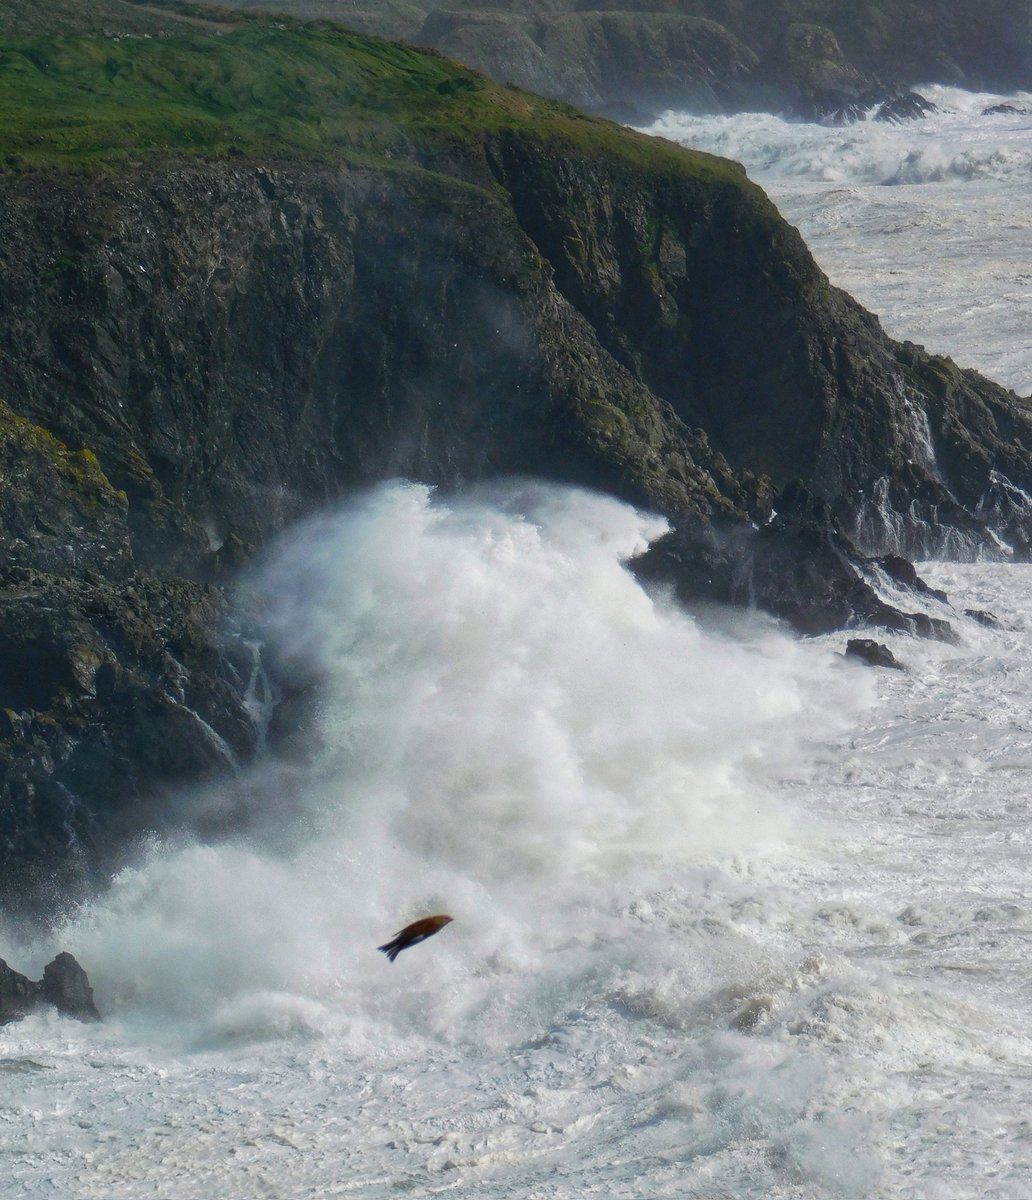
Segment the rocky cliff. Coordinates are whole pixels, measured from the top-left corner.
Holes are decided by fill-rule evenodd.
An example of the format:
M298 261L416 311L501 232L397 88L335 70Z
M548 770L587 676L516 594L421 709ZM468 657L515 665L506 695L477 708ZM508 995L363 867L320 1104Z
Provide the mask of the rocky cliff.
M420 44L434 46L490 74L599 111L644 119L667 108L704 112L764 109L842 120L872 108L889 121L912 113L912 106L898 103L911 85L934 82L1003 90L1032 86L1032 8L1027 2L955 0L853 3L836 0L609 0L588 4L531 0L478 0L430 7L418 32L405 34Z
M0 47L0 97L9 116L0 138L0 366L6 401L0 409L0 763L0 839L5 899L44 902L111 869L132 837L178 819L168 796L181 785L224 775L256 753L255 690L265 685L251 644L261 615L227 607L226 587L257 546L301 514L375 480L406 474L447 488L513 471L591 485L669 514L679 532L649 569L692 595L692 578L718 579L720 598L735 598L745 564L767 588L750 592L803 628L823 627L796 610L791 571L821 542L836 620L894 621L856 572L857 550L969 554L1006 540L1020 555L1032 539L1032 419L1026 404L980 377L886 339L875 319L827 283L796 234L738 168L488 83L449 61L332 30L246 21L234 30L160 39L63 39ZM85 88L90 120L73 115Z
M643 119L668 107L701 112L758 108L841 120L891 101L881 113L886 120L913 113L912 105L893 103L911 85L934 82L1004 91L1032 87L1032 7L1027 0L727 0L403 0L375 4L365 0L250 0L248 7L330 17L360 29L435 47L494 77L600 112Z

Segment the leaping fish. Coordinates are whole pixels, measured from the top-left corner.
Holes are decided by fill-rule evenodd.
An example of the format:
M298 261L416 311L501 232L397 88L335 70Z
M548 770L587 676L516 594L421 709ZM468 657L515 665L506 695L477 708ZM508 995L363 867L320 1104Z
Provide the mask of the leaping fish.
M450 915L440 914L419 919L398 932L392 940L377 948L385 954L392 963L401 951L427 939L435 934L454 919Z

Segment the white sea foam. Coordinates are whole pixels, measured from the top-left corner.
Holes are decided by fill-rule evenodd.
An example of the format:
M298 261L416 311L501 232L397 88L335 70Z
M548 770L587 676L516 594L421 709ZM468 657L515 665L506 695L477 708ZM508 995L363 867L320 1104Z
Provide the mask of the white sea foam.
M1028 894L1027 695L1032 682L1032 623L1024 612L1028 567L931 567L932 580L972 607L996 609L1008 632L958 618L964 646L892 639L911 674L875 673L841 660L844 635L801 644L761 620L708 631L639 588L620 562L662 528L657 520L589 494L525 486L449 501L398 483L296 532L268 562L259 579L272 604L271 633L297 668L324 681L320 743L310 763L253 772L254 798L272 809L285 778L298 793L253 834L219 846L161 845L44 946L0 948L25 968L66 944L88 965L108 1021L94 1028L43 1015L4 1030L0 1147L11 1196L135 1196L145 1181L164 1196L391 1195L400 1189L571 1198L600 1187L615 1195L867 1196L1018 1196L1032 1162L1022 1115L1032 1095L1023 951L1032 932ZM391 966L374 948L412 915L447 906L456 923Z
M298 528L274 554L256 582L270 603L269 633L282 660L323 686L318 747L310 766L299 772L256 769L249 787L274 813L284 781L297 792L257 839L218 846L156 846L144 863L122 873L107 896L62 933L88 959L101 1002L110 1010L188 1020L252 989L299 993L392 1020L437 1028L434 1013L384 1012L378 942L419 913L448 907L460 923L440 938L438 952L458 978L468 972L469 956L537 970L561 949L580 945L579 921L595 935L600 897L611 906L623 892L600 883L644 871L730 861L792 838L794 816L773 796L768 780L792 767L806 739L843 721L855 684L828 655L815 655L761 621L744 624L738 637L706 633L663 599L648 596L622 564L664 529L663 522L596 495L523 484L451 502L435 502L426 487L400 484L381 487L346 510ZM450 1018L466 1004L481 1005L480 982L468 998L457 982ZM823 714L803 724L800 714L817 708ZM572 920L555 920L558 904Z
M845 185L898 185L986 180L1027 186L1032 176L1032 95L1020 94L1004 97L933 86L920 89L940 110L925 118L895 124L868 120L842 126L789 121L769 113L755 113L730 116L698 116L670 111L650 126L649 132L743 162L765 185L777 181ZM1020 111L984 117L983 110L1003 103Z

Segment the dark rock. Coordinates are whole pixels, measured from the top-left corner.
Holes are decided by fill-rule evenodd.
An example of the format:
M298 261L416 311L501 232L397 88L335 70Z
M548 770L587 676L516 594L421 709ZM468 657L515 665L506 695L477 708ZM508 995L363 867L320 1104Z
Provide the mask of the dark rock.
M20 714L9 708L1 708L0 713L0 740L21 739L24 735L24 723Z
M948 596L944 591L930 587L918 574L913 563L899 555L882 555L869 560L875 565L881 568L887 576L899 585L944 603L948 603Z
M11 968L0 959L0 1024L23 1017L43 1004L51 1004L63 1015L81 1020L94 1021L100 1019L86 973L71 954L63 952L44 968L44 979L36 983Z
M858 658L874 667L904 670L902 666L888 647L871 639L851 639L847 642L845 656Z
M964 609L964 615L982 625L988 628L996 629L1001 628L1001 624L998 618L992 613L986 610Z
M862 576L863 558L839 526L827 504L796 484L779 497L780 512L760 530L743 521L684 521L631 564L636 574L647 581L670 584L683 603L714 602L759 607L785 620L800 633L813 636L854 625L868 625L951 642L957 638L948 622L902 611L884 602Z
M0 876L0 894L8 905L32 899L45 907L61 892L66 903L103 873L119 864L125 841L170 820L166 797L169 787L214 777L253 755L257 740L239 680L221 643L219 625L225 611L225 597L210 585L135 576L119 583L19 569L0 576L0 752L6 768L0 781L0 845L8 847Z
M802 93L789 107L787 115L796 119L829 125L846 125L867 119L890 123L895 123L922 118L938 111L934 104L915 92L900 92L894 89L869 88L858 94L834 90Z
M886 98L878 103L872 118L880 122L896 123L923 118L938 111L937 105L912 90Z
M778 497L779 515L759 531L750 582L760 606L786 618L799 631L810 634L822 633L853 624L873 625L946 641L957 640L948 622L931 618L922 613L905 613L884 602L861 576L862 557L839 525L827 503L800 485L791 485Z
M61 952L44 969L44 975L41 986L43 999L54 1006L63 1015L86 1021L96 1021L101 1018L94 1001L92 989L85 971L69 952Z
M0 1025L22 1017L39 1003L42 993L42 984L34 982L9 967L6 962L0 959Z
M1026 108L1007 103L1003 103L986 107L982 112L982 116L1001 115L1027 115L1030 111Z

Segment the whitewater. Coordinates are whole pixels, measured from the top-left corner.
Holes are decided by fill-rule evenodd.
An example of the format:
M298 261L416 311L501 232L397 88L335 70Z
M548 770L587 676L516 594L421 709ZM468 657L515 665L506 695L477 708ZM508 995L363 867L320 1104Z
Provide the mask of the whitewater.
M1029 787L1032 782L1032 567L1002 563L921 565L951 603L885 591L894 602L949 618L961 638L956 646L884 634L907 672L874 671L843 658L847 633L800 641L757 613L682 613L665 594L643 590L624 564L664 530L663 520L591 493L516 480L449 497L403 480L385 484L287 532L246 580L248 610L265 607L264 653L318 692L310 742L179 801L191 815L244 813L239 834L216 841L156 841L99 896L42 937L11 926L0 931L0 956L35 978L56 950L70 949L88 969L105 1022L89 1026L44 1013L0 1029L0 1193L6 1198L211 1198L438 1195L508 1198L1000 1198L1032 1197L1032 1017ZM828 275L880 311L887 327L1028 392L1032 373L1020 240L1032 150L1032 118L980 115L996 99L938 90L932 122L832 130L760 117L663 119L664 133L742 159L809 240ZM414 917L444 910L455 922L390 965L375 948ZM993 611L998 627L979 624L964 609Z

